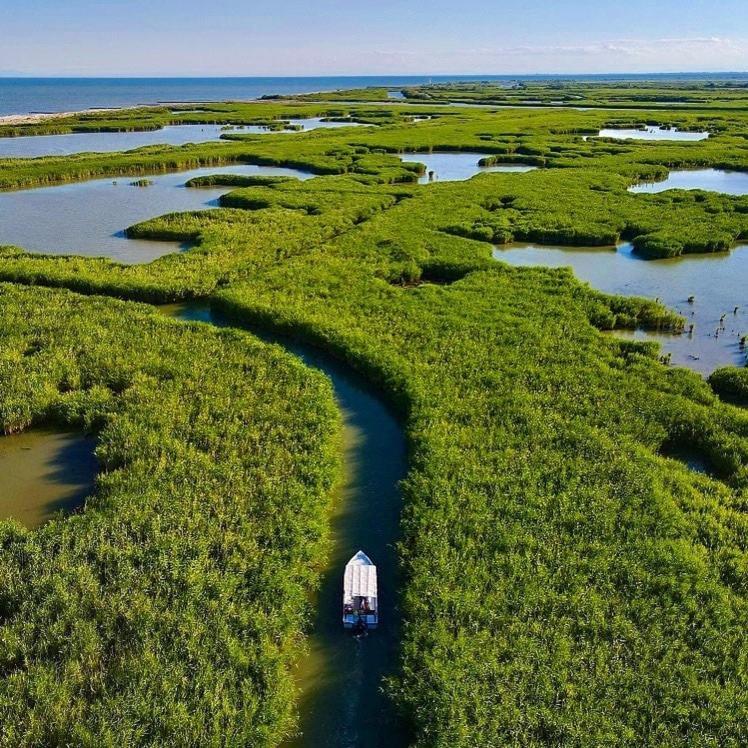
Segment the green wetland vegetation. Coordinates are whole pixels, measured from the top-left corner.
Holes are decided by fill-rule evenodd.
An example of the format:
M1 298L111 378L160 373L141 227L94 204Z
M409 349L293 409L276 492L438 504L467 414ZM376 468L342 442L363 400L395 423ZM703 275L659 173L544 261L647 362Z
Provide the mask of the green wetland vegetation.
M409 103L418 102L432 104L448 103L461 105L504 106L537 108L542 107L607 108L614 109L681 109L690 110L713 109L742 110L748 103L748 87L743 79L715 81L682 80L662 81L617 81L597 82L559 79L550 81L535 81L497 82L493 81L455 82L405 87L396 95ZM308 101L350 101L354 100L385 101L388 97L386 88L372 88L347 91L326 92L301 95L293 98Z
M670 169L748 170L748 121L737 90L724 89L730 113L712 100L682 111L455 107L441 101L387 103L387 91L354 105L340 93L337 101L251 104L256 119L303 107L305 116L354 116L378 127L322 130L273 137L231 135L229 142L112 154L0 162L0 184L8 189L96 178L215 166L191 186L227 187L218 209L156 216L127 230L134 238L194 242L193 249L129 267L106 259L30 254L17 247L0 248L0 417L6 434L51 424L96 435L100 473L85 510L32 531L6 522L0 556L0 745L277 746L309 718L292 677L311 620L340 611L311 611L336 525L335 488L341 478L341 420L329 380L281 350L231 326L298 339L351 367L396 409L409 447L400 523L387 545L400 567L396 597L403 623L395 670L383 685L414 746L742 746L748 741L748 575L748 422L745 369L728 366L709 377L662 363L656 345L600 334L615 329L683 330L688 321L652 298L606 295L578 281L569 269L511 267L492 258L492 249L515 241L599 247L630 240L644 268L648 259L729 251L748 236L748 197L696 190L634 195L629 186L665 179ZM528 173L484 173L464 181L423 184L417 153L483 153L485 166L523 164L539 167ZM602 129L647 125L711 133L705 141L624 141L594 137ZM165 318L151 305L199 298L229 325L220 330ZM229 162L291 167L318 175L306 181L219 173ZM190 114L234 125L251 107L216 104ZM627 86L592 92L579 85L585 97L633 97ZM409 107L432 118L414 123Z

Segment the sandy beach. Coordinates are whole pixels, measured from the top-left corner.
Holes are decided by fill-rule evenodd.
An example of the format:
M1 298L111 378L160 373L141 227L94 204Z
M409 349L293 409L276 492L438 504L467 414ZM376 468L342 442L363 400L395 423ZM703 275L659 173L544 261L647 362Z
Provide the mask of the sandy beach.
M142 110L147 109L161 109L165 105L144 105L142 106L108 107L106 108L92 108L78 111L48 112L28 114L16 114L0 116L0 126L36 124L47 121L92 114L104 114L108 112L117 112L134 109Z

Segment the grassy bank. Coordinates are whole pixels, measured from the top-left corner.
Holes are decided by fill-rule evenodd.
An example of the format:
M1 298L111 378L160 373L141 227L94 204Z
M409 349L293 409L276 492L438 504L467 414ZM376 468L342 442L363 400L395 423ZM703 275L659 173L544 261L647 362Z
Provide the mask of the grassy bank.
M51 522L33 533L7 522L0 525L1 632L0 743L5 746L74 745L273 745L294 726L294 694L288 668L301 647L307 593L316 583L316 569L324 555L325 516L337 464L339 422L329 383L285 354L242 334L174 323L145 308L104 299L87 299L67 292L0 287L0 428L11 433L39 423L76 424L97 434L102 475L84 513Z

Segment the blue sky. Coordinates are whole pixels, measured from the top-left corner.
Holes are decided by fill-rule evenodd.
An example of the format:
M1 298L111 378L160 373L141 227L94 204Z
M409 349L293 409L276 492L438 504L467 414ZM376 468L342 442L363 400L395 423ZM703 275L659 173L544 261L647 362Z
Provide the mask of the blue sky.
M0 74L63 75L251 75L545 73L688 71L748 71L748 0L521 0L345 0L120 0L0 0Z

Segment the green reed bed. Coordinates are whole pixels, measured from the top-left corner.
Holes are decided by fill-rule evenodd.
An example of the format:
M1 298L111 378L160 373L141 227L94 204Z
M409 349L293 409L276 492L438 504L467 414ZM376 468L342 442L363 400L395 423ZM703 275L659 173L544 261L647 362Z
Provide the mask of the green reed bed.
M301 631L307 616L306 594L316 584L316 570L324 556L327 505L337 469L339 419L328 382L279 350L240 333L176 324L147 308L111 300L83 298L68 292L5 286L0 287L0 426L6 433L49 422L80 426L97 434L100 474L96 491L81 514L51 522L33 533L9 522L1 524L0 661L0 745L108 745L273 745L293 727L294 695L288 668L302 645Z
M491 244L516 240L599 245L630 238L649 256L721 250L746 237L746 198L677 190L652 196L627 193L630 184L693 165L748 167L745 113L652 113L658 124L696 129L710 122L716 135L698 143L583 142L581 135L642 114L532 110L456 110L428 123L245 140L225 146L236 159L279 165L301 164L323 176L307 181L204 181L234 187L217 210L158 217L130 229L137 237L192 239L196 247L141 267L0 249L0 278L21 284L61 287L154 302L206 296L219 311L243 325L280 331L318 345L355 367L400 409L412 450L403 519L401 607L405 620L400 672L386 687L412 724L418 748L477 746L741 746L748 740L746 492L748 488L748 415L719 399L741 376L717 374L709 385L692 372L661 365L655 346L601 336L598 330L641 326L679 330L683 320L654 301L598 294L564 270L510 268L491 259ZM280 576L319 554L336 421L326 384L280 354L237 334L158 321L139 307L41 289L6 286L9 312L3 319L3 419L20 427L55 412L99 428L104 475L98 497L81 516L33 534L10 530L0 568L8 568L0 624L6 655L0 694L14 744L54 743L166 745L231 745L276 745L291 724L287 675L301 624L288 613L314 579ZM536 157L544 168L525 174L485 174L464 182L414 185L419 166L403 166L395 154L404 151L473 150L494 159ZM74 171L75 161L0 164L5 185ZM710 478L669 457L680 447L692 449L715 469ZM140 168L131 155L92 158L89 169ZM253 429L277 417L281 434ZM204 147L185 147L184 159L205 157ZM53 610L63 610L63 626L48 626ZM259 548L274 560L256 571ZM148 156L164 165L175 148ZM283 376L267 377L269 356ZM235 515L236 496L252 518Z

